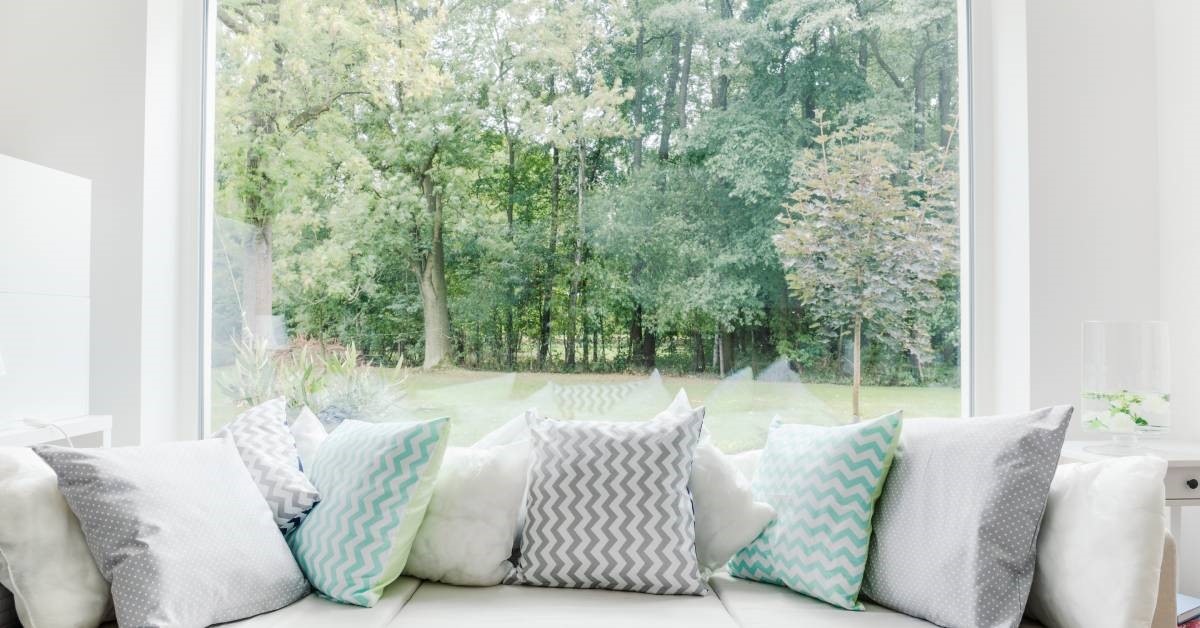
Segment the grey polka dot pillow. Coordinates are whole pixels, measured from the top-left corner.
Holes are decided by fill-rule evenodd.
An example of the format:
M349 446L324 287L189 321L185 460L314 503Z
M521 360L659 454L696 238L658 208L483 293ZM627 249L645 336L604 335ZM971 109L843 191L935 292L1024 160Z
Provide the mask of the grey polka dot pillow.
M1059 406L1016 415L983 418L913 419L904 421L902 442L876 509L862 594L880 604L948 628L1015 627L1020 624L1034 574L1036 538L1072 410L1070 406Z
M275 524L274 518L242 463L234 446L224 438L147 446L83 450L41 445L34 450L55 471L62 495L79 520L85 540L102 575L110 584L119 626L204 626L236 620L281 608L308 594L309 586Z

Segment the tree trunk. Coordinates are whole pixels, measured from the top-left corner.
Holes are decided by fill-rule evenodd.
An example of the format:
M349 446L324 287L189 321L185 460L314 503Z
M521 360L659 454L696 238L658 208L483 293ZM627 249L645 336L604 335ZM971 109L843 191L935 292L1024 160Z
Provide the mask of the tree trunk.
M939 129L939 146L944 147L949 143L950 137L949 129L952 125L950 105L951 101L951 69L947 67L947 62L939 63L938 74L938 107Z
M862 321L861 315L856 315L854 321L853 356L852 403L852 413L853 419L856 423L861 420L860 400L861 380L861 343Z
M644 114L642 102L645 85L644 71L642 66L644 57L645 39L645 32L641 17L639 16L635 47L635 69L634 94L632 108L634 133L631 142L633 169L638 169L642 165L643 155L643 136Z
M660 139L658 151L658 158L664 161L669 158L671 129L675 98L680 71L680 58L681 36L676 31L671 37L670 64L668 68L667 80L664 94L661 121Z
M603 357L600 351L600 335L598 329L593 328L592 335L592 348L593 360L597 366L601 365L603 362Z
M585 371L590 366L588 341L590 328L587 313L587 282L585 280L580 282L579 295L579 309L580 321L579 326L581 338L582 350L582 361Z
M677 123L680 130L686 129L687 125L687 112L688 90L690 78L692 55L694 44L694 35L689 31L686 36L684 43L680 82L679 83L679 96L677 104Z
M255 228L249 242L249 280L245 283L250 291L246 325L252 339L260 343L265 342L271 345L275 344L273 318L273 275L272 226L269 221Z
M718 344L719 354L718 358L720 373L723 378L733 370L735 362L735 350L732 333L725 330L718 331Z
M507 238L510 244L514 241L515 171L516 151L512 140L507 109L502 110L503 124L503 131L507 155L507 165L506 200ZM507 283L507 299L505 317L505 365L510 370L514 369L517 350L517 339L515 334L514 313L516 297L515 289L510 279Z
M643 329L641 359L642 365L648 369L652 369L656 367L657 336L653 331Z
M576 362L575 358L576 332L580 286L582 278L582 265L584 234L584 210L586 175L586 158L585 147L581 139L577 147L577 223L574 254L574 264L571 278L568 302L567 337L565 361L567 368L574 368Z
M722 55L719 64L720 68L716 81L716 87L714 95L714 104L715 108L726 111L728 103L728 96L730 81L725 65L724 52L727 48L723 43L720 47L722 51ZM722 20L729 20L733 17L731 0L719 0Z
M551 183L551 204L550 229L546 271L542 286L538 356L539 369L544 369L548 358L551 340L551 322L553 290L556 277L557 267L556 261L559 225L560 199L560 160L558 147L551 147L552 168Z
M431 236L428 249L415 269L417 275L422 302L425 345L423 368L427 370L444 364L449 360L450 348L450 326L445 275L442 204L430 174L426 172L421 178L421 186L431 221Z
M803 91L802 98L802 108L804 120L815 120L817 83L816 74L811 67L806 67L804 73ZM810 58L815 58L819 43L818 34L813 34L810 39L808 54Z
M654 368L656 361L656 338L653 332L644 327L644 310L640 304L636 304L634 308L630 323L630 364Z
M702 334L697 331L692 334L693 340L693 371L702 373L705 369L705 342Z
M914 61L912 77L914 122L913 129L914 136L913 141L913 150L923 150L926 145L926 125L925 120L927 105L926 80L926 48L922 48L918 53Z

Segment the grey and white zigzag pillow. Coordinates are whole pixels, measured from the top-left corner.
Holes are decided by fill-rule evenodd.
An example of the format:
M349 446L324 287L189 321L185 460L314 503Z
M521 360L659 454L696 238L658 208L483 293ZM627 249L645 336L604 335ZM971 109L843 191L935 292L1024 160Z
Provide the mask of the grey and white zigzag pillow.
M286 406L283 397L262 403L248 410L237 417L227 426L215 434L214 438L227 438L233 441L244 464L270 507L280 531L287 535L298 526L319 501L319 492L302 472L295 440L286 423Z
M552 587L599 588L662 594L705 594L706 588L700 574L696 552L693 508L688 486L693 457L703 422L703 407L683 417L645 423L529 420L533 453L526 496L525 521L518 563L506 582Z

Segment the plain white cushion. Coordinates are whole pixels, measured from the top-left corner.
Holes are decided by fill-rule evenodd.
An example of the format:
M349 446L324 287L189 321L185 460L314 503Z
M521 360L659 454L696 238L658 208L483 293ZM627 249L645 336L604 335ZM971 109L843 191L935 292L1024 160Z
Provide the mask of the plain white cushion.
M756 473L758 465L763 449L756 449L735 454L729 456L730 460L733 465L748 481L752 482Z
M297 451L303 470L308 471L315 460L317 451L328 436L326 429L319 419L308 407L304 406L289 428L295 442Z
M1062 465L1056 470L1038 538L1035 576L1026 613L1055 628L1119 628L1151 625L1157 601L1166 526L1163 512L1165 460L1147 456L1130 456L1090 463Z
M381 598L375 606L368 608L334 602L314 593L291 605L276 611L224 625L244 628L386 628L392 626L409 626L406 616L400 613L421 584L420 580L402 576L385 589Z
M520 442L490 447L452 447L447 450L437 477L432 498L411 550L403 573L425 579L459 585L486 586L499 584L511 568L510 558L516 533L529 461L529 444Z
M695 452L689 486L693 496L697 555L702 568L711 571L722 568L737 551L753 542L774 518L777 512L767 503L754 501L749 480L736 468L731 458L716 448L706 430ZM656 416L655 420L684 416L693 411L685 391L681 388L668 408Z
M492 628L737 628L716 596L674 596L592 589L567 589L504 585L484 588L466 588L426 582L422 584L394 625L427 628L487 627ZM779 626L796 626L788 620Z
M739 579L726 574L719 574L710 578L709 584L719 597L730 615L741 628L937 628L934 624L877 605L864 599L865 611L847 611L795 592L785 587ZM1039 624L1030 620L1023 620L1018 628L1040 628Z
M767 503L754 501L749 482L733 465L726 455L708 440L697 446L689 485L692 492L696 517L695 526L698 558L702 567L711 571L723 567L736 552L754 541L777 515L775 509Z
M0 451L0 585L13 592L17 615L26 627L45 628L95 627L108 615L110 597L108 584L101 575L87 546L78 521L59 492L55 472L29 448L3 447Z

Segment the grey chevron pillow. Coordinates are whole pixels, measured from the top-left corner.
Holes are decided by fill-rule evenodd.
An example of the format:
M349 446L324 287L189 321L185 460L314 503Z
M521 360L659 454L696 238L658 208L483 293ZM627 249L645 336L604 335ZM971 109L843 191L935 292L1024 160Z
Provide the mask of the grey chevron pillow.
M319 493L302 471L295 439L287 426L285 400L281 397L263 403L248 410L237 417L227 426L215 434L213 438L225 438L233 441L244 464L270 507L281 532L287 534L296 528L319 501Z
M532 457L525 503L525 522L518 563L507 582L551 587L598 588L662 594L703 594L707 591L700 575L696 552L692 500L687 488L694 453L703 423L703 407L682 417L643 423L567 422L530 418Z

